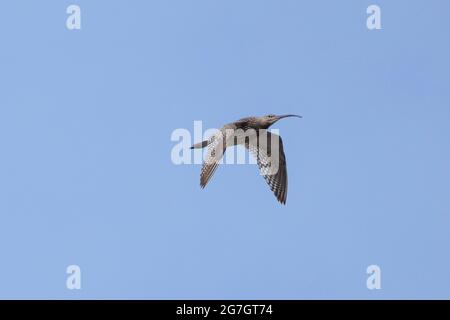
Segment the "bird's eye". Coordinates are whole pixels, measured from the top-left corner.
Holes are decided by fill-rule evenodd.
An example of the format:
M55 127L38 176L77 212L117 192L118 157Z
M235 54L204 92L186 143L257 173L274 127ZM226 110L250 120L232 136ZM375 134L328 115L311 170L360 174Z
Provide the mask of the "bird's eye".
M271 114L267 116L270 118L272 118L276 116L272 114Z

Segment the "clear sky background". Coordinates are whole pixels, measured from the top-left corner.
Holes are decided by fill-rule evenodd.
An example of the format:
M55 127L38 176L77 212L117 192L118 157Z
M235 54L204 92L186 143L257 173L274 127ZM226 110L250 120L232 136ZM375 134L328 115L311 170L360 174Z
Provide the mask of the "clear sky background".
M314 298L450 298L450 2L446 0L420 1L263 1L259 0L83 1L19 1L2 2L0 19L0 298L151 298L203 298L305 299ZM274 125L283 136L288 164L289 186L287 205L281 207L253 165L220 167L205 190L199 188L200 165L175 166L171 161L171 132L178 128L193 129L193 120L203 120L205 128L214 128L242 117L271 113L298 113L304 119L287 119ZM66 30L66 7L73 3L81 6L82 30ZM82 271L82 290L66 289L67 265L78 264ZM381 6L382 30L368 31L366 9L371 3ZM373 264L381 266L381 290L366 289L366 267Z

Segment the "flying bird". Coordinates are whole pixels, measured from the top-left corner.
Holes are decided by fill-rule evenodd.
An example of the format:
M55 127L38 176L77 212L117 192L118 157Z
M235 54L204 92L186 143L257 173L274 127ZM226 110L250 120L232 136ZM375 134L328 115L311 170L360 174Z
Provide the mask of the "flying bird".
M228 147L239 145L243 145L256 159L260 172L273 192L278 201L282 204L286 204L288 182L286 162L282 140L279 135L267 131L268 128L281 119L289 117L296 117L301 118L301 116L291 114L287 115L275 115L271 114L263 117L247 117L225 125L207 140L192 145L190 149L199 149L208 147L208 153L202 168L200 178L200 185L202 189L206 186L216 170L223 155Z

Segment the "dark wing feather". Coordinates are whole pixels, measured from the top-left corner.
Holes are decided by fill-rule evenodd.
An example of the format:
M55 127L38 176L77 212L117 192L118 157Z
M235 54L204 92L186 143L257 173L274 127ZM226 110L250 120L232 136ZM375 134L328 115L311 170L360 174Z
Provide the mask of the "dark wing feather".
M283 204L286 204L288 183L286 160L281 137L273 133L263 130L258 134L258 139L246 141L245 145L246 147L256 159L260 172L273 192L279 202Z

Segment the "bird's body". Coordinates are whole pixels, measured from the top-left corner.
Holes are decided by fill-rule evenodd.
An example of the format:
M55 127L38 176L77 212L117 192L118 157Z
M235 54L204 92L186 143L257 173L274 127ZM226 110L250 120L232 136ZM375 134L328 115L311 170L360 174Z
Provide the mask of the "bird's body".
M208 155L202 168L200 180L201 187L204 188L214 174L227 147L242 145L255 157L261 173L280 203L285 204L287 196L287 172L286 161L281 137L267 130L271 125L282 118L291 117L301 117L296 115L289 115L281 116L270 115L262 117L247 117L228 124L224 126L208 140L193 145L191 149L208 147Z

